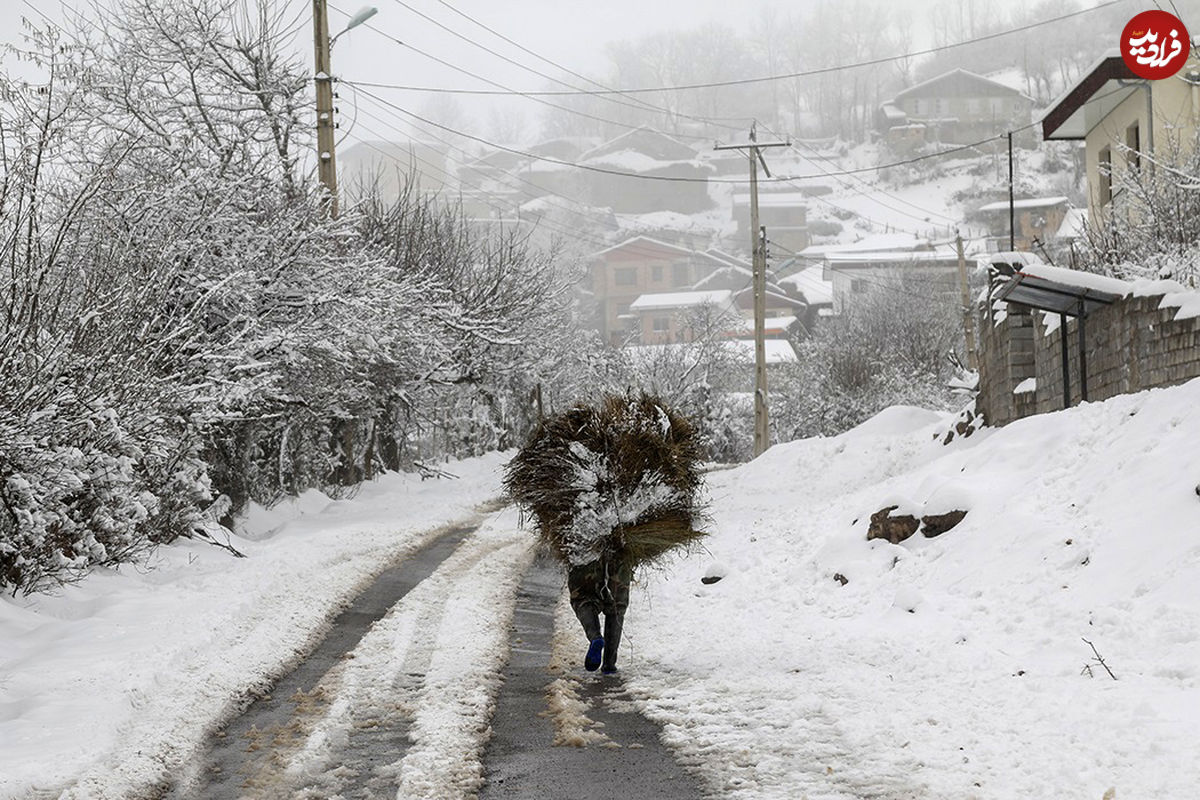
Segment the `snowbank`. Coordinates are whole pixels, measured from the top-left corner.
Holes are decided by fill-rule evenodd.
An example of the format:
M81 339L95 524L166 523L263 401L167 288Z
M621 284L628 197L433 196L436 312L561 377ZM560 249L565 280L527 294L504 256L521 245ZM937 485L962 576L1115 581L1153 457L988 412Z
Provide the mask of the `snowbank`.
M0 600L0 798L36 793L84 798L121 797L161 779L192 756L205 735L227 715L238 699L261 690L320 634L327 619L377 572L434 537L438 526L473 516L475 505L500 495L500 454L452 465L461 480L421 480L415 476L390 474L364 486L355 499L335 502L312 494L278 511L280 524L259 510L248 520L251 536L233 543L249 557L239 560L211 546L187 542L160 549L149 567L102 572L56 595Z
M718 584L700 584L708 559L685 560L667 572L649 576L629 615L626 680L645 710L665 725L666 737L722 796L756 798L1089 798L1192 798L1200 776L1193 745L1200 737L1200 470L1199 380L1171 389L1151 391L1026 419L942 447L917 413L894 409L846 435L776 446L750 465L710 476L716 529L707 546L726 574ZM898 545L865 539L869 515L892 502L921 514L968 510L960 525L936 538L914 537ZM1083 638L1092 642L1119 680L1111 679Z

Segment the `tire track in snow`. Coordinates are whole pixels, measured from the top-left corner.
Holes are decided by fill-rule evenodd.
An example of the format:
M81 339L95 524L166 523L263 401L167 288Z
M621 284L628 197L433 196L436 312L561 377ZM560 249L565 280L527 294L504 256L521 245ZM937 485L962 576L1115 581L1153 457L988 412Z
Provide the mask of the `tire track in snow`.
M304 745L317 722L330 712L331 688L339 684L350 649L357 646L364 633L403 597L424 580L478 527L478 520L451 527L397 565L386 570L335 619L322 642L288 674L277 681L271 692L256 699L246 710L215 735L206 756L178 778L175 789L165 796L176 798L267 798L292 796L283 779L293 754Z
M304 748L289 764L289 774L303 779L295 798L364 798L388 796L453 799L472 795L481 781L479 758L499 684L499 667L508 650L504 635L510 621L517 583L531 556L529 536L516 530L515 513L501 513L484 525L366 636L341 671L338 686L327 689L333 698L329 714L314 728Z

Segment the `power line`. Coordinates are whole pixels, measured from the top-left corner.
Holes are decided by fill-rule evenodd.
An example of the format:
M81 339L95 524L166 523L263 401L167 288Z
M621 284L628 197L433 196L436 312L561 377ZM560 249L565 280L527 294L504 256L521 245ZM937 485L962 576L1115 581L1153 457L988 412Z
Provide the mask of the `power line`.
M896 55L825 67L780 74L713 82L589 91L581 94L615 94L624 95L738 86L819 75L881 64L935 53L988 41L1059 22L1121 3L1127 0L1108 0L1092 7L1078 10L1047 19L957 42ZM388 88L414 91L485 95L514 94L543 97L576 95L582 93L576 91L548 90L528 92L460 89L379 83L371 85L377 88Z
M445 0L437 0L440 4L461 17L533 57L574 77L593 85L606 92L624 96L623 92L569 68L526 47L500 32L490 27L455 7ZM630 96L630 99L643 105L648 109L653 109L659 112L704 122L720 127L726 127L732 130L741 130L736 126L727 126L722 124L735 121L746 122L750 120L742 118L701 117L681 114L664 107L658 106L634 96Z
M939 217L950 222L956 222L956 219L940 213L929 210L901 198L881 188L871 184L856 175L850 175L857 182L877 193L893 198L898 202L931 216ZM815 150L796 140L790 149L820 167L819 162L813 157L818 155ZM895 208L881 201L876 200L880 205L920 221L928 221L927 217L920 217L904 210ZM831 175L826 171L822 170L827 175L833 178L847 188L851 188L847 182L840 180L841 176ZM800 144L813 155L807 157L796 149L795 144ZM855 194L864 195L863 190L858 190ZM774 135L780 135L763 126Z
M358 88L367 96L402 113L454 135L463 137L492 148L528 158L578 169L636 179L658 181L688 183L711 183L748 184L748 179L710 178L691 178L679 176L648 175L607 168L591 164L573 162L533 153L499 144L478 136L441 124L408 110L363 88L367 84L357 81L343 81ZM929 159L971 150L1004 137L1001 133L978 141L894 162L868 167L813 174L772 177L764 180L770 182L789 182L803 179L867 173L889 168L908 165ZM1038 123L1034 122L1011 130L1016 133L1035 127Z
M420 11L402 0L393 0L394 2L444 31L504 61L550 81L570 88L575 91L642 112L650 111L684 118L734 130L738 128L716 121L671 110L642 100L636 97L631 98L634 102L624 102L611 96L610 92L598 92L580 87L519 62L479 42ZM447 4L443 3L448 8L526 52L542 60L546 60L536 53L513 42ZM560 66L557 68L578 75ZM582 78L588 82L596 83L590 79ZM692 137L687 138L701 139L706 137Z
M525 97L542 105L597 122L629 130L637 129L636 126L581 111L546 100L534 93L518 91L462 67L404 41L369 23L362 25L396 44L448 68L503 90L501 94ZM708 137L685 134L674 134L678 138L686 138L696 140L707 140ZM348 16L347 12L330 3L330 8ZM357 85L361 87L372 85L367 82L357 81Z

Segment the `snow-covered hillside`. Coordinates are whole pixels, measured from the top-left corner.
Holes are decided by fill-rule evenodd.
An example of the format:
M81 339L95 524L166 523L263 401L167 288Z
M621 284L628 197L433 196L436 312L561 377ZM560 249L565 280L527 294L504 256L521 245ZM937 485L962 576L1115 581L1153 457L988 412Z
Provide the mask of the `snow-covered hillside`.
M844 436L779 445L748 466L710 477L715 532L708 544L715 566L695 557L650 577L626 624L630 658L626 679L650 714L666 724L666 737L727 796L752 798L1092 798L1191 798L1200 780L1194 745L1200 738L1200 418L1200 380L1182 386L1127 396L1024 420L944 446L934 439L947 420L917 409L892 408ZM918 534L898 545L866 538L870 514L894 503L915 513L970 512L956 528L930 540ZM726 574L718 584L701 584L707 568ZM1083 639L1091 640L1118 680L1111 678Z

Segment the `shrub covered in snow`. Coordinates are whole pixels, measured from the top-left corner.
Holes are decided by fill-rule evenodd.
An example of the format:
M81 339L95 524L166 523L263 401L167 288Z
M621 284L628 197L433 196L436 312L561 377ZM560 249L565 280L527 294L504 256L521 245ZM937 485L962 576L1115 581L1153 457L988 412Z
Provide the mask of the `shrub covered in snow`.
M155 545L211 527L251 499L265 504L315 486L331 492L432 453L462 455L511 446L537 420L529 392L544 382L548 401L596 378L584 347L553 356L572 320L569 271L516 234L475 235L459 210L411 193L392 204L366 202L331 220L320 188L304 174L299 155L310 148L308 66L279 50L285 20L273 13L243 15L236 6L213 0L123 0L94 9L102 24L78 19L78 32L30 29L27 57L48 74L36 87L0 73L0 147L5 167L0 194L0 272L0 546L0 589L34 590L136 557Z
M956 360L948 357L952 351L964 349L962 328L955 299L915 279L879 285L847 306L840 315L825 320L810 337L800 343L797 363L781 368L771 386L773 436L779 441L842 433L892 405L912 405L935 409L949 409L958 402L948 385L956 370Z

